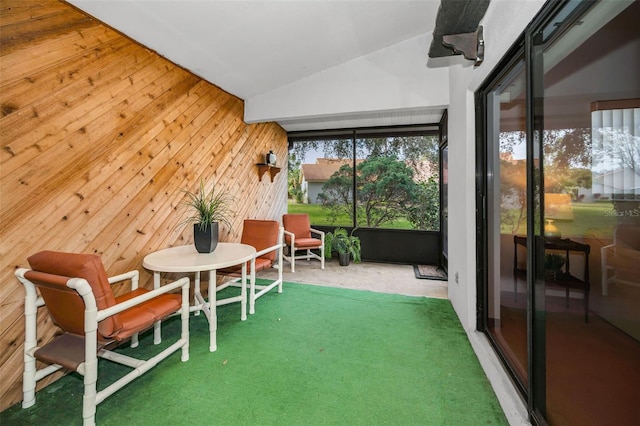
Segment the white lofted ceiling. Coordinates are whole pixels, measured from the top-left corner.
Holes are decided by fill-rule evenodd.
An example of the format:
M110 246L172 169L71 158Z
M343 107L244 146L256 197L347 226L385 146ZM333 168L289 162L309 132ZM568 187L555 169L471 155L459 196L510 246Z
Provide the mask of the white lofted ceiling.
M427 54L439 4L437 0L355 0L351 1L337 0L226 1L212 0L67 0L72 4L174 62L251 104L245 112L245 121L277 121L287 130L425 123L437 122L446 105L440 94L435 101L424 89L429 86ZM322 87L326 99L320 101L312 94L317 87ZM373 96L381 95L363 105L352 98ZM443 84L442 69L437 78Z

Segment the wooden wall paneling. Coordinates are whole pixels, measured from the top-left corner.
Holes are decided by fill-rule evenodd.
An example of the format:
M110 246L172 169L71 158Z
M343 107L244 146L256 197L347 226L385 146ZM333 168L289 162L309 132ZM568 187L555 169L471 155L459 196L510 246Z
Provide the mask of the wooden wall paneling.
M34 73L3 90L0 94L0 100L6 112L2 121L7 133L3 135L3 140L11 141L28 130L33 121L24 118L29 116L41 121L59 112L61 106L68 108L76 103L96 94L123 78L128 78L135 69L142 69L148 61L155 59L152 55L147 54L139 61L124 65L115 60L119 55L129 53L134 54L141 49L123 40L118 41L101 49L97 46L84 55L66 63L64 68L57 68L54 74L50 69L44 69ZM57 92L55 98L50 97L51 90ZM15 155L19 150L15 145L12 150Z
M150 187L159 185L166 186L168 180L175 171L170 167L160 167L157 174L153 175L153 169L149 171L149 175L153 177L153 181L145 184L145 186L127 206L126 212L129 223L129 230L128 234L118 233L118 241L117 245L114 243L101 254L106 261L110 264L118 260L126 261L124 258L114 259L111 253L122 245L129 245L129 241L133 241L136 239L143 239L147 233L150 217L144 214L144 210L150 210L151 215L163 204L162 197L158 197L158 200L154 200L152 196L156 192ZM115 234L119 225L120 220L112 222L115 224L115 229L111 230L111 226L107 226L103 231L106 235ZM193 144L188 144L180 152L186 156L193 158L193 154L190 151ZM105 240L105 236L99 236L95 239L102 244ZM133 206L134 210L129 210L129 206ZM135 233L132 225L140 225L135 227ZM197 137L192 137L191 140L197 140ZM188 126L184 131L188 131ZM197 165L193 168L197 170Z
M0 56L5 56L13 53L17 50L23 49L27 40L31 43L36 43L45 41L58 34L60 29L53 29L52 25L57 21L59 27L66 21L68 25L65 32L81 29L97 25L90 18L84 17L77 19L79 16L68 11L63 11L59 10L49 14L31 18L24 16L20 19L12 20L9 23L5 17L10 14L4 11L0 12L3 18L0 24L0 42L2 45L2 50ZM4 9L4 1L1 8ZM13 12L9 15L13 17ZM29 32L25 32L26 28Z
M257 183L258 174L256 173L255 160L255 146L258 140L264 136L265 131L263 127L255 125L251 125L243 138L231 147L229 154L223 157L220 169L221 178L232 182L231 192L237 195L239 211L244 212L248 211L247 207L249 202L255 198L254 182ZM240 227L245 216L238 217L238 224Z
M121 175L115 179L109 176L104 176L103 182L95 182L106 185L108 191L98 191L95 186L87 190L77 186L70 185L71 180L59 182L62 188L71 188L66 199L67 203L57 202L55 198L45 197L34 199L34 203L46 202L48 206L56 206L56 210L61 212L57 215L53 215L49 212L35 208L32 210L42 212L41 218L42 228L53 238L57 238L60 244L52 244L53 246L64 247L70 250L79 248L69 245L67 233L47 232L51 229L55 230L55 224L69 228L69 221L75 219L81 211L80 209L75 210L77 203L93 197L96 193L103 196L98 205L94 206L95 213L103 213L102 217L98 215L89 216L85 219L88 229L100 229L100 224L104 222L104 217L111 214L111 208L117 208L110 200L114 197L118 196L119 192L114 190L120 189L129 181ZM9 239L16 241L27 241L31 239L42 244L48 242L47 235L39 235L33 232L33 228L28 226L29 221L32 217L21 216L22 223L19 223L14 232L9 232ZM95 151L90 150L88 154L91 158L92 163L87 165L88 170L94 164L104 160L109 157L94 157ZM86 179L85 174L81 168L76 175L75 181L79 185L84 184ZM132 146L126 143L110 144L105 140L104 146L118 147L124 149ZM137 152L128 153L133 159L138 157ZM90 206L84 206L83 212L91 212ZM92 176L87 185L94 182L97 176ZM58 170L53 170L52 173L59 174ZM113 183L108 184L109 177ZM73 225L80 225L77 221ZM113 171L118 172L119 167ZM25 201L19 200L24 205ZM13 244L8 244L8 249Z
M54 118L43 119L36 116L24 118L25 126L28 130L15 138L10 139L8 134L0 137L4 148L0 156L8 167L1 172L5 176L22 167L43 152L53 148L60 150L67 148L60 141L67 137L94 142L108 132L112 133L113 129L101 124L112 123L110 116L104 114L112 114L112 110L119 102L128 103L127 92L131 85L128 77L124 77L122 82L118 81L117 85L110 85L97 92L86 93L85 99L98 99L98 103L80 102L72 106L57 106ZM9 117L5 117L0 123L4 127L6 122ZM143 67L147 65L143 61L139 66Z
M155 144L149 144L150 153L147 155L155 161L158 160L161 166L156 175L152 174L151 182L155 185L164 185L165 188L179 188L182 181L179 177L179 171L182 166L179 160L174 159L175 149L171 149L172 139L176 137L175 128L184 128L187 123L179 120L183 115L172 122L168 122L166 126L159 135L154 138ZM173 208L174 200L183 194L176 189L166 189L155 201L159 203L153 207L154 213L153 217L146 222L142 235L147 235L150 237L144 238L138 237L132 242L133 250L136 254L142 253L144 246L148 244L148 240L154 235L154 232L148 232L162 225ZM206 95L195 100L198 102L203 101L210 107L215 105L213 101L219 98L210 96L212 93L206 93Z
M116 84L112 84L95 93L88 94L92 102L80 102L70 107L66 106L63 110L59 108L54 118L41 120L37 117L25 117L29 130L12 140L5 140L4 136L0 136L3 146L2 159L7 165L2 171L3 176L10 174L44 152L50 149L66 150L67 146L59 143L64 139L71 136L75 139L93 142L113 131L112 120L122 118L117 114L117 109L125 109L137 92L130 93L134 76L137 81L147 82L151 78L156 78L164 72L162 61L155 57L153 63L147 67L143 62L139 71L121 78ZM60 152L51 154L58 156ZM4 126L0 120L0 125Z
M180 190L196 188L201 178L216 184L216 189L239 195L233 233L223 232L223 241L238 241L244 217L279 218L286 209L286 173L280 173L273 182L259 182L255 164L270 148L284 161L287 147L286 134L276 123L246 125L242 120L243 102L173 64L56 0L23 3L12 0L1 4L1 37L10 37L10 45L0 44L0 102L3 115L0 119L0 198L0 278L4 284L0 289L0 410L21 400L23 313L24 290L13 275L15 267L26 266L26 257L41 249L100 253L109 275L132 269L141 269L142 285L152 285L152 276L140 267L145 254L167 246L192 243L192 229L174 229L184 215L177 207L184 194ZM43 339L49 339L56 330L43 310L38 317Z
M62 10L51 8L48 12L45 8L38 10L38 14L43 13L48 13L35 18L28 16L34 12L30 11L23 13L21 17L15 17L15 9L11 14L14 18L11 23L3 24L0 28L0 43L2 46L3 55L10 53L24 45L25 42L34 42L46 37L56 35L60 30L69 31L76 31L84 29L91 26L95 26L96 22L92 19L84 16L75 11L67 9ZM28 27L28 33L23 32L26 27Z
M149 177L142 175L139 183L140 187L133 199L129 200L122 213L126 213L126 218L121 218L117 217L110 225L103 229L103 233L107 235L114 233L122 226L122 222L127 222L129 230L129 241L133 241L137 237L138 239L147 234L151 218L146 215L145 210L152 214L166 203L164 195L154 197L158 191L154 187L166 187L171 177L177 170L177 166L165 164L164 168L160 162L155 162L158 164L154 167L150 166L147 171ZM111 253L116 250L128 240L126 233L120 233L117 248L115 244L107 245L106 249L100 252L103 257L108 261L113 260ZM98 235L94 241L104 244L106 237L103 235ZM135 234L132 226L135 225Z
M133 105L141 97L147 100L146 104L147 108L139 110L130 120L137 121L148 119L154 116L158 108L148 96L160 96L162 88L158 86L149 86L156 89L155 93L149 92L145 95L136 93L117 105L117 109L106 111L101 120L89 123L81 130L70 135L61 142L45 152L42 162L33 162L30 168L23 168L24 174L17 179L14 173L2 178L3 187L9 179L14 180L14 185L22 194L21 198L16 197L6 203L3 207L3 213L10 216L16 208L31 208L33 203L39 202L43 197L52 198L56 196L66 183L72 180L75 175L80 175L85 171L77 165L88 165L92 158L97 158L117 148L118 144L111 141L125 138L131 122L126 119L126 105ZM63 158L67 161L46 161L50 158ZM113 128L113 123L119 123L117 129ZM93 133L94 126L100 129ZM111 123L111 129L107 126ZM2 217L3 222L7 219Z
M193 189L197 185L199 181L193 180L191 186L188 182L188 174L183 170L185 169L184 162L193 155L193 153L197 146L192 142L182 149L178 150L176 144L171 151L171 157L167 159L166 163L168 167L163 167L160 173L167 174L170 181L163 195L166 200L164 207L167 216L171 215L170 221L173 223L166 228L174 228L184 215L184 211L177 211L177 205L184 195L180 190L187 189ZM206 133L209 131L207 127L202 127L199 132ZM192 141L199 140L201 135L196 134ZM154 183L159 181L159 175L153 177ZM215 110L220 110L218 106L212 104ZM164 239L163 237L163 245L168 246ZM165 221L161 218L161 222L163 225ZM135 249L142 251L146 254L143 249ZM186 127L181 124L180 128ZM146 244L141 245L146 246Z
M71 10L58 2L53 2L49 1L41 2L34 0L27 2L23 0L4 0L0 5L0 9L3 19L0 23L0 28L20 23L27 23L35 19L45 20L48 15L57 14L64 12L68 12ZM19 40L26 40L32 43L32 39L25 36L23 31L16 34L12 34L12 38L17 38L18 34L20 36ZM87 16L77 13L77 18L87 19ZM69 20L73 23L73 18Z
M58 66L70 57L85 54L86 46L104 43L122 36L103 26L92 26L55 37L37 41L31 48L24 50L18 50L2 56L0 64L0 73L11 75L5 84L27 77L35 69L39 69L44 64L54 65Z

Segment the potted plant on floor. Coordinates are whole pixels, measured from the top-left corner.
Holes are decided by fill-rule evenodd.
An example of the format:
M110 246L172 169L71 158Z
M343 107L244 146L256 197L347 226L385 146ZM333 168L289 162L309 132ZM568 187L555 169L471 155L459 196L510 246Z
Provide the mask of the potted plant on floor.
M553 280L557 280L561 278L561 270L565 262L565 256L559 254L551 253L546 253L544 259L544 265L545 271Z
M232 230L231 216L233 212L231 208L233 197L226 193L216 193L214 185L208 193L205 189L204 181L201 179L198 191L184 191L185 198L180 205L189 212L189 216L182 220L178 226L185 226L189 224L193 224L194 237L194 244L198 253L210 253L214 251L218 243L219 227L220 222Z
M358 264L361 260L361 246L359 237L353 235L354 230L349 234L346 229L338 227L332 232L327 233L325 236L325 257L329 259L332 258L332 254L335 250L338 254L340 266L348 266L351 259Z

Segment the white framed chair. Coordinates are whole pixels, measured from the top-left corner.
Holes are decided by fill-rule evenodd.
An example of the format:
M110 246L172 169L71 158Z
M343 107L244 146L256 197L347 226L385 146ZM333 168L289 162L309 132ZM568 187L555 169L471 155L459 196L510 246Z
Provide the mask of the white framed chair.
M249 314L255 314L255 303L257 299L272 289L278 287L278 293L282 293L283 279L283 229L277 221L271 220L264 220L244 219L241 243L253 246L257 251L249 266L250 276L249 287ZM278 269L278 279L267 285L255 285L256 273L272 267ZM220 275L224 275L237 278L217 287L218 291L231 285L238 285L237 277L241 277L241 264L232 267L222 269L217 271Z
M632 286L640 287L640 227L629 224L619 224L614 231L613 239L613 243L605 246L601 248L601 272L602 294L606 296L608 293L610 284L615 283Z
M324 249L325 233L319 230L311 228L308 214L304 213L297 214L283 214L283 220L285 243L289 250L289 254L283 256L286 261L290 262L291 266L291 271L295 273L295 261L302 259L310 260L315 258L321 262L321 269L324 269L325 263ZM320 250L319 255L311 250ZM296 255L298 251L304 252L304 254ZM312 237L312 234L316 234L319 238Z
M99 257L94 255L42 251L27 258L32 269L20 268L14 273L25 289L25 325L23 395L22 408L28 408L36 403L36 382L61 369L75 371L83 376L84 386L82 417L84 425L94 425L97 406L109 396L149 370L174 352L181 350L181 361L186 362L189 358L189 278L183 278L154 290L138 288L139 272L134 271L108 278ZM181 334L177 341L148 360L139 359L109 350L113 346L130 339L132 347L138 346L138 333L153 326L157 322L177 312L181 314ZM126 366L132 369L117 381L98 392L97 388L98 368L98 356ZM53 322L62 332L43 346L38 346L37 314L40 307L46 307ZM110 284L127 280L131 282L131 292L115 297ZM45 367L38 370L36 360L46 363Z

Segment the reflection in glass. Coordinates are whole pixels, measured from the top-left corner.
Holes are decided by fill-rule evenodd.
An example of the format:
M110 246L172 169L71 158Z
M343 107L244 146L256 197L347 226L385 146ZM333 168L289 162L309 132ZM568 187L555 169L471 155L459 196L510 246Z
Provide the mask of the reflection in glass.
M640 33L636 20L640 13L640 2L599 2L577 21L571 21L569 14L561 11L547 26L562 29L557 37L540 38L541 61L535 69L544 70L540 83L544 95L543 114L535 121L543 124L543 153L540 177L543 194L538 194L544 206L545 236L537 262L545 267L536 270L536 277L544 290L535 294L535 306L544 308L544 345L533 349L536 366L546 369L544 399L536 404L547 408L543 414L551 425L635 424L639 417L637 384L640 380L640 170L640 59ZM549 223L558 229L547 233Z
M498 84L495 90L489 97L490 109L489 134L494 146L489 146L487 162L492 172L488 185L488 298L487 321L489 332L511 367L522 386L526 387L528 379L527 366L527 299L526 275L520 271L526 271L526 257L521 246L514 244L515 238L526 236L527 203L526 190L525 83L524 62L520 60ZM520 254L515 261L516 251Z

